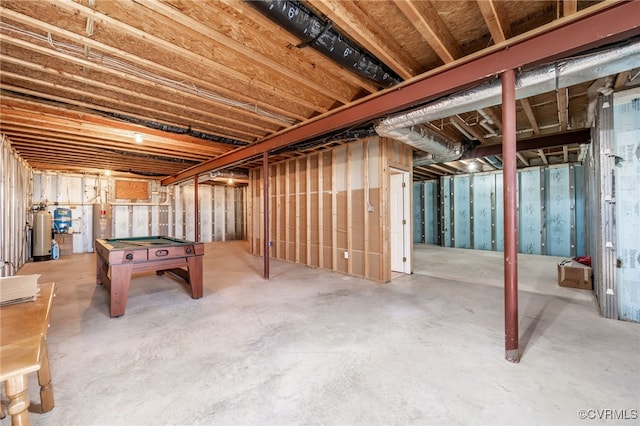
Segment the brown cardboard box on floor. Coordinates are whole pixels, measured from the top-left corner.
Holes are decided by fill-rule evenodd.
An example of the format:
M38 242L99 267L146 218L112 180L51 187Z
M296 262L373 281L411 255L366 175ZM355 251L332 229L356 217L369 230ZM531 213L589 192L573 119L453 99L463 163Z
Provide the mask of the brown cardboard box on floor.
M588 290L592 290L591 271L591 267L572 260L565 260L558 264L558 284L561 286Z
M73 254L73 234L55 234L55 241L58 243L60 251L60 256L65 256Z

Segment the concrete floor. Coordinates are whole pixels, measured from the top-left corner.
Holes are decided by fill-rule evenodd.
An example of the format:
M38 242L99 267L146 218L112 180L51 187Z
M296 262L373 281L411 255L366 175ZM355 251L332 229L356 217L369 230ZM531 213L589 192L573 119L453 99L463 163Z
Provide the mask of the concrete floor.
M502 253L479 252L418 245L415 249L416 274L398 277L386 285L281 262L271 262L271 281L261 279L262 259L248 254L246 242L206 244L203 299L191 300L185 289L168 276L144 275L134 279L124 317L109 319L106 290L95 286L94 254L67 255L56 261L29 263L19 273L42 273L41 282L56 281L58 286L48 338L56 407L48 414L31 413L34 425L157 425L161 424L278 425L321 424L339 425L548 424L638 424L631 420L601 421L603 417L632 417L640 407L640 324L601 319L590 292L556 286L556 258L520 256L520 335L523 357L518 365L504 361ZM38 396L35 376L30 378L30 395L37 409ZM581 420L579 410L586 410L590 420Z

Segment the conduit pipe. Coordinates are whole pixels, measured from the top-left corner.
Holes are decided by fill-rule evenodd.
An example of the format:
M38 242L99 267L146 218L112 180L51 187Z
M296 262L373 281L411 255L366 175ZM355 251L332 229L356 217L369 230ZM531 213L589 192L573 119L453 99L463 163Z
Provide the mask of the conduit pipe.
M285 0L251 0L247 2L273 21L277 23L303 41L298 47L311 46L335 62L356 73L385 87L390 87L402 81L375 58L354 44L332 27L334 23L330 21L326 22L307 9L299 1Z
M604 77L631 69L640 67L640 42L637 38L627 44L570 59L559 61L522 72L516 77L515 99L522 99ZM375 126L376 132L381 136L399 140L419 149L420 133L414 133L420 124L467 112L501 104L502 86L500 79L493 79L474 88L454 94L414 110L382 119ZM426 146L431 143L425 141Z

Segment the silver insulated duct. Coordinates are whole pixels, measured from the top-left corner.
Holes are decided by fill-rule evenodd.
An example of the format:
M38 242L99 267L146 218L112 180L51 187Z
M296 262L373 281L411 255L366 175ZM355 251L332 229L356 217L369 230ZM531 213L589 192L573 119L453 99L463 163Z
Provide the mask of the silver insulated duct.
M447 155L440 152L443 144L439 142L435 145L430 134L421 139L421 124L466 112L501 104L501 81L495 78L472 89L457 93L409 112L382 119L376 124L375 129L380 136L392 138L406 143L418 149L440 156L452 158L446 161L453 161L462 155L462 150L457 154L458 149L452 149ZM636 40L631 43L591 54L542 66L518 74L516 81L516 98L521 99L582 83L635 68L640 67L640 41Z

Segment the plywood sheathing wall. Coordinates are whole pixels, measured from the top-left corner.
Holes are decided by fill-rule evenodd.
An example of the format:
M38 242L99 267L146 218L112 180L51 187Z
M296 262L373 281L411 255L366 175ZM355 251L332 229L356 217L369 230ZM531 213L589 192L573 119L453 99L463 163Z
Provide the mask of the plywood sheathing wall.
M390 281L389 242L388 236L389 226L389 167L411 171L412 148L399 142L371 138L350 143L328 150L270 165L269 171L270 231L270 256L276 259L334 271L382 282ZM257 255L263 255L263 172L261 167L250 171L250 180L248 206L248 232L251 252Z

